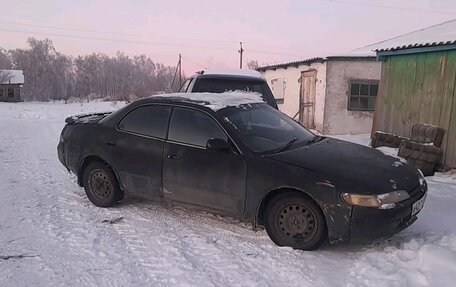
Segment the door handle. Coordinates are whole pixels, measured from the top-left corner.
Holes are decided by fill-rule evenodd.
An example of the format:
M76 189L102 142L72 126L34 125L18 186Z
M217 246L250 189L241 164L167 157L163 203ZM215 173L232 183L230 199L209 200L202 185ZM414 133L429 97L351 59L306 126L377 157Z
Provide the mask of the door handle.
M174 154L168 154L167 157L169 159L179 159L180 157L178 155Z
M106 141L106 145L111 146L115 146L116 145L115 141Z

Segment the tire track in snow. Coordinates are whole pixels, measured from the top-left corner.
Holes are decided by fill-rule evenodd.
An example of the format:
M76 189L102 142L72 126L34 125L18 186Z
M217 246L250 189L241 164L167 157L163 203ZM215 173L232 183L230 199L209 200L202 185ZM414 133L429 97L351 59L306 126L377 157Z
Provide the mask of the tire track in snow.
M115 226L119 233L124 235L125 244L135 257L142 258L138 261L148 269L155 284L163 285L196 286L194 285L219 286L231 285L242 286L262 285L267 286L276 286L290 281L290 268L296 271L296 284L288 284L292 286L306 286L306 282L312 282L312 285L323 285L322 281L311 268L295 263L280 266L279 270L274 262L275 258L270 258L270 250L278 250L277 257L282 257L284 252L298 260L295 250L287 248L277 248L264 233L251 231L245 223L232 224L233 219L225 218L221 219L209 214L176 208L167 208L155 203L145 201L128 203L128 198L126 203L130 216L124 217L123 221ZM126 215L119 210L111 214L112 218ZM263 264L258 264L258 258L264 257ZM271 273L275 274L275 278L271 279ZM266 269L269 276L265 277ZM186 275L180 275L183 271Z
M158 236L153 229L145 225L131 215L124 218L122 222L114 225L114 228L120 236L124 244L130 255L130 260L132 259L140 265L149 278L151 283L155 286L166 286L178 284L181 285L194 285L191 280L187 280L187 278L179 277L181 274L192 270L192 266L188 264L178 256L177 251L171 246L166 244L168 239Z
M25 207L24 214L25 222L35 227L33 236L46 238L55 245L54 253L42 255L41 268L52 272L50 278L58 278L62 273L67 275L64 282L74 285L94 286L113 278L120 273L129 272L133 275L124 274L121 278L130 278L132 283L139 279L142 283L144 271L127 264L119 267L118 262L122 260L122 246L116 240L109 237L109 233L115 234L110 226L101 225L102 218L98 209L92 207L79 188L75 188L73 180L68 181L68 175L56 160L56 155L47 150L41 150L39 145L35 148L27 147L32 141L23 141L17 142L13 140L8 152L9 158L19 172L20 178L28 183L16 192L22 197L18 197L18 202L23 202ZM72 262L67 262L56 257L63 255L72 259ZM48 162L42 158L55 158ZM47 128L42 133L51 133ZM24 129L24 133L31 132ZM59 261L56 265L53 260ZM54 142L54 137L50 138ZM129 283L125 281L125 286ZM93 271L102 271L98 273Z

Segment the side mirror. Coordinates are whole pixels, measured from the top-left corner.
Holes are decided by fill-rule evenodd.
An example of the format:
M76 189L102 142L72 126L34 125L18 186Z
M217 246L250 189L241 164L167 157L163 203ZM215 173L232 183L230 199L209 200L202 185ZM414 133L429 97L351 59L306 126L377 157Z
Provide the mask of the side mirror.
M206 144L206 148L211 151L218 152L223 152L227 153L231 150L229 145L227 141L223 139L217 138L212 138L208 140Z

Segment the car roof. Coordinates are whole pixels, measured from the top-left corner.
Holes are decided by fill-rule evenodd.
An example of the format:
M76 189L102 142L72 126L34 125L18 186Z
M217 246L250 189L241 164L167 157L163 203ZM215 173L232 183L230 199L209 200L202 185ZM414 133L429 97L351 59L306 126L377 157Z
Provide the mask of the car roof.
M136 103L140 104L161 102L165 103L178 104L186 103L208 108L215 111L231 106L238 106L246 104L265 103L261 94L252 92L238 91L229 91L231 92L217 93L175 93L154 95L149 97L138 100Z
M199 72L198 71L196 77L209 78L245 78L259 80L264 81L266 80L264 76L259 72L255 70L245 69L206 69Z

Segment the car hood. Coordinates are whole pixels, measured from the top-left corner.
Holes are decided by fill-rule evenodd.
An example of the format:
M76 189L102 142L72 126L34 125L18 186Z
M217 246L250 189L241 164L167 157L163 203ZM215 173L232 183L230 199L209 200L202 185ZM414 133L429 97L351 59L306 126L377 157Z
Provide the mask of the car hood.
M274 160L312 170L318 173L338 189L357 193L380 194L397 190L405 190L409 191L417 187L419 183L419 173L415 168L409 165L402 159L392 156L385 155L381 151L368 147L341 140L330 138L325 139L307 146L300 147L276 154L267 155L266 157Z

